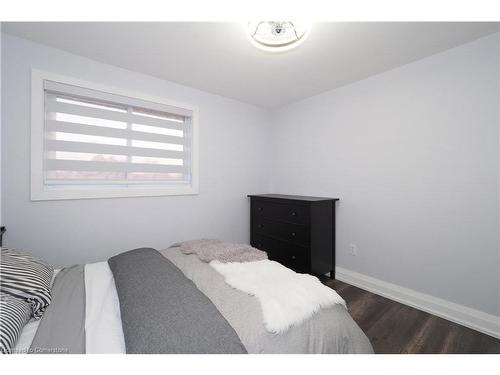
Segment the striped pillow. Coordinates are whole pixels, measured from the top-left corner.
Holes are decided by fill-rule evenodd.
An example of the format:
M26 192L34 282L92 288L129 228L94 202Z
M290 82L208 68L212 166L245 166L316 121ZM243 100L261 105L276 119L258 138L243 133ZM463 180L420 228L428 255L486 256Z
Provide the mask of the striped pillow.
M38 319L42 317L44 311L51 301L51 281L53 273L53 268L44 262L36 258L16 250L2 249L0 261L0 288L1 292L21 299L29 303L31 307L31 314L33 318Z
M0 353L6 354L10 354L22 330L30 319L31 315L31 308L30 304L21 299L17 298L2 292L0 294Z

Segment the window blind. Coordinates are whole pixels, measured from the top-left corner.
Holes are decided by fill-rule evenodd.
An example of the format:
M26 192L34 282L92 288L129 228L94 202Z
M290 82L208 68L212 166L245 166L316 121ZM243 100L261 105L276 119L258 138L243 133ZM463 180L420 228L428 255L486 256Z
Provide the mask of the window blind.
M44 132L44 182L46 186L71 185L94 185L111 186L189 184L191 179L192 135L192 112L186 109L130 97L122 96L46 80L44 81L45 109Z

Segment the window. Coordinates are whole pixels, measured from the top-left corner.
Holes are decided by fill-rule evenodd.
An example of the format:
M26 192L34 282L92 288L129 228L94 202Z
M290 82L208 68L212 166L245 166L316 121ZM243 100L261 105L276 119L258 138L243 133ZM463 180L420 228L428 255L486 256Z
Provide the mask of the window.
M197 109L188 106L172 104L160 99L122 92L34 70L32 74L32 173L31 194L32 200L95 198L188 194L197 194Z

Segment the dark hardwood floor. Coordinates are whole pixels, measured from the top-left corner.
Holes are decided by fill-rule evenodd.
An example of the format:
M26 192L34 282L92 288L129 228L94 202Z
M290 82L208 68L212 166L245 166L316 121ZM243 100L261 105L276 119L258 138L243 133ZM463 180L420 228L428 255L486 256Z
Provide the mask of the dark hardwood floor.
M337 280L331 280L324 278L322 282L333 288L346 300L350 314L370 340L376 353L425 353L429 354L436 353L500 353L500 340L419 310L388 299Z

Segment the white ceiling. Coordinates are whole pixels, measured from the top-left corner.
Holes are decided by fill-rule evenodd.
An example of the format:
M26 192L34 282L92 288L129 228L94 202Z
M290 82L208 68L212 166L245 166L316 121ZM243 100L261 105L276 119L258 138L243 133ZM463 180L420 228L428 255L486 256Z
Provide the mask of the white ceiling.
M275 54L258 50L248 41L243 23L59 23L3 23L2 28L5 32L58 48L102 62L140 72L267 108L273 108L341 86L425 57L498 31L497 23L315 23L307 40L296 49L283 53Z

